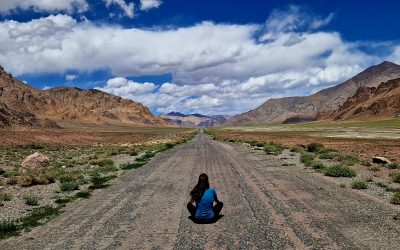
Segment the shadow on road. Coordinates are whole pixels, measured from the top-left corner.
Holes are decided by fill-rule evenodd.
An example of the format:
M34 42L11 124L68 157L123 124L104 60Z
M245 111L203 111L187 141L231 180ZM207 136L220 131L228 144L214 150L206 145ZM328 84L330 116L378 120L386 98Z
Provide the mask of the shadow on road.
M218 215L216 218L210 221L202 221L196 220L193 216L189 216L188 219L192 220L194 223L199 224L211 224L215 223L220 219L225 216L223 215Z

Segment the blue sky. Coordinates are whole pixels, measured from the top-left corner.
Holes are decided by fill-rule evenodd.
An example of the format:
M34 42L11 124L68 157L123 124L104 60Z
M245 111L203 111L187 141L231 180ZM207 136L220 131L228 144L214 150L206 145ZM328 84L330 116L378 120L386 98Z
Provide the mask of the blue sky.
M95 88L138 101L149 107L156 114L175 110L186 113L225 114L241 113L254 108L270 98L309 94L347 79L369 66L388 60L400 63L400 26L396 22L400 2L395 0L381 1L307 1L263 0L234 1L120 0L66 0L60 1L30 0L0 1L0 31L3 35L0 39L0 64L19 79L40 89L59 86Z

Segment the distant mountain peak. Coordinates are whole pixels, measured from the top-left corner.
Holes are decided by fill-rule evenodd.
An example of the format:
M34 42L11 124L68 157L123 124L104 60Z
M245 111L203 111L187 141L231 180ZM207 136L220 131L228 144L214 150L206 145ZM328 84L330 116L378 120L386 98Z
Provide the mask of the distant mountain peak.
M194 113L189 115L192 115L190 116L201 117L199 118L204 117L204 118L208 117L208 116L197 113Z
M167 115L172 116L183 117L187 117L188 115L183 114L179 112L172 111L172 112L167 113Z

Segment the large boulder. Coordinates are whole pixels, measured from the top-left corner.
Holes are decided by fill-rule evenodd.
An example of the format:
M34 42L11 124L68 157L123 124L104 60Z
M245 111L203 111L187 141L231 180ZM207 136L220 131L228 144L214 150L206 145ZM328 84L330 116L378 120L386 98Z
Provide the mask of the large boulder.
M37 153L32 154L25 158L25 159L21 164L21 165L23 172L32 171L39 172L43 170L50 165L50 161L49 157L41 153L35 152Z

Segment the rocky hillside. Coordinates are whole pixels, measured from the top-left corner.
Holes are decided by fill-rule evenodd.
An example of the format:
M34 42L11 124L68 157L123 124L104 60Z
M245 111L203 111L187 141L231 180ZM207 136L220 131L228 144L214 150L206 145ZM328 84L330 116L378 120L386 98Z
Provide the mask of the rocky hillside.
M152 115L148 108L139 103L109 94L96 89L86 90L75 88L68 88L60 87L46 90L46 92L54 102L54 106L50 109L46 110L45 115L47 117L54 117L65 120L75 120L96 123L125 123L141 125L166 125L166 123L161 119Z
M329 119L344 102L350 97L354 95L359 87L376 87L382 82L400 77L400 65L389 62L384 62L380 64L370 67L352 78L342 83L330 88L324 89L310 96L294 97L288 97L276 99L270 99L257 108L242 114L234 116L226 121L223 125L238 125L251 122L260 123L282 122L287 123L292 121L296 122Z
M188 115L177 112L169 112L171 113L161 115L159 116L163 119L168 123L175 126L188 127L212 127L212 126L221 124L226 121L227 116L217 115L208 116L200 114L190 114Z
M139 103L121 98L98 90L84 90L76 88L56 88L45 91L36 89L14 78L0 67L0 127L43 127L60 128L55 121L61 119L97 123L123 123L135 125L167 125L164 120L153 116L147 108Z
M360 87L352 97L348 98L346 102L343 103L336 112L331 114L331 118L335 120L346 120L351 119L370 120L400 117L400 77L380 84L378 87Z

